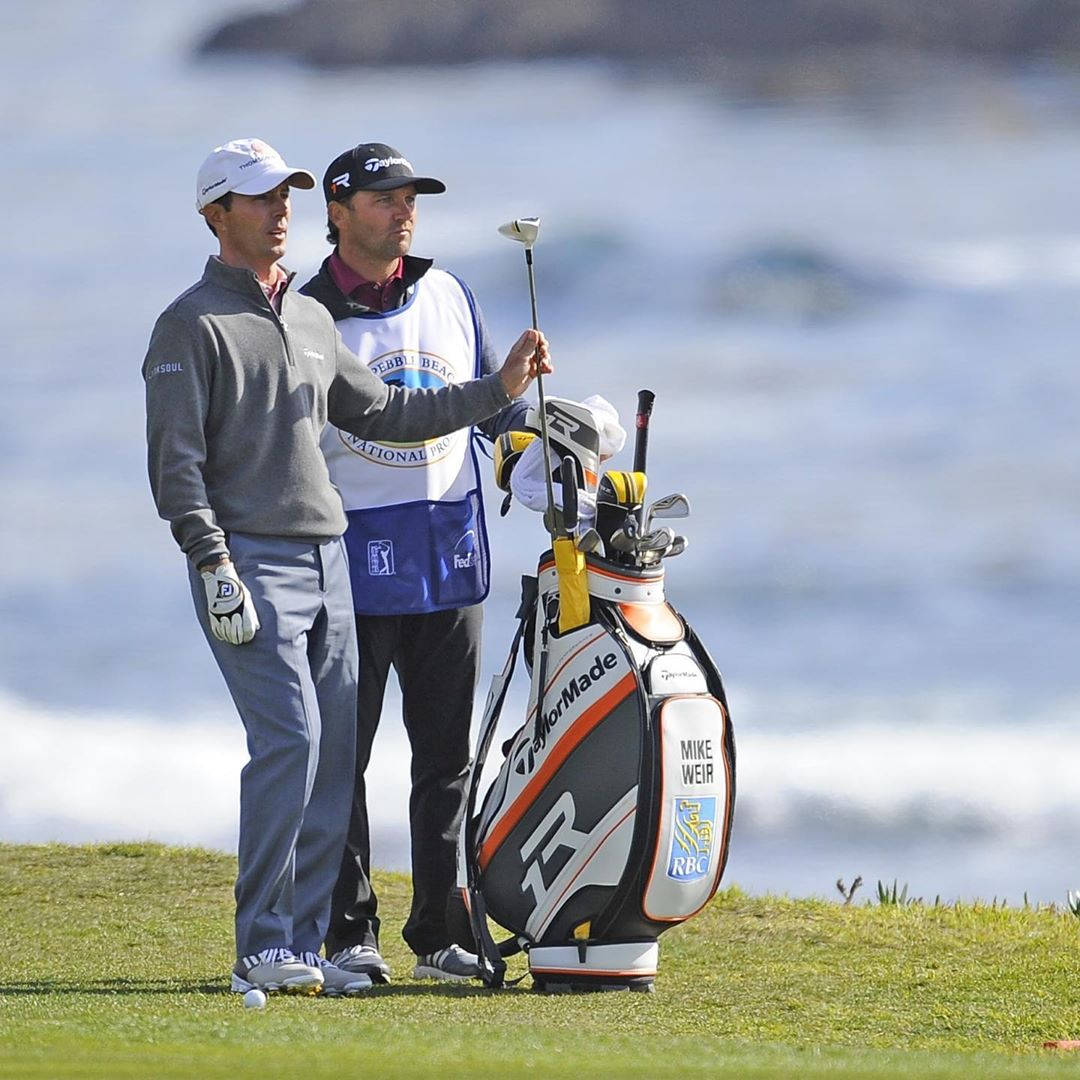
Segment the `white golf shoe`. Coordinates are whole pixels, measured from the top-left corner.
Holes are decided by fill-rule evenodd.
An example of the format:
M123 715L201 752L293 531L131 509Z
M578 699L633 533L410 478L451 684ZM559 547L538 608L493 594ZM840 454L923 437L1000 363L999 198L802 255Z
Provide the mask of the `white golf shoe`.
M282 991L297 994L317 994L324 988L324 975L318 966L307 963L286 948L271 948L238 960L232 972L231 991L237 993L245 993L253 988L266 992Z
M368 945L355 945L335 952L330 959L333 965L345 971L367 975L375 983L385 984L390 982L390 968L375 946Z
M417 957L417 962L412 974L412 978L425 978L443 981L461 982L480 977L480 970L477 956L469 952L457 945L453 944L434 953Z
M322 992L323 997L354 996L372 988L372 979L368 974L351 972L338 967L330 961L312 952L301 952L300 959L318 970L323 977Z

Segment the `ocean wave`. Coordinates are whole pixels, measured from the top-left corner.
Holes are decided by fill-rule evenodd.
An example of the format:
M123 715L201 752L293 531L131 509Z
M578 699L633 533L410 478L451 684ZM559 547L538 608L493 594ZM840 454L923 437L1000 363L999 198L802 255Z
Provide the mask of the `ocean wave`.
M946 718L956 701L874 703L860 698L823 703L832 723L811 730L795 726L799 714L780 700L758 698L740 706L746 722L737 724L738 835L748 841L785 836L819 844L876 844L888 848L974 839L1005 844L1080 840L1075 808L1080 804L1080 734L1067 723L1078 703L1065 701L1025 723L1009 724L1000 718L1008 710L986 703L983 723L950 724ZM232 716L163 722L146 717L50 711L0 697L0 736L7 751L0 762L0 840L12 842L81 841L141 838L230 849L235 845L240 770L246 759L242 728ZM408 799L409 744L387 715L371 768L371 816L375 835L383 837L383 865L405 865L408 852L388 849L404 838ZM784 728L762 731L761 720L772 713L780 718ZM901 724L894 719L910 710L930 719ZM875 723L854 719L859 715L879 717ZM962 711L971 716L977 696ZM485 781L498 763L490 762Z
M706 273L707 304L723 313L763 317L772 320L821 321L846 317L875 302L904 295L904 284L900 279L862 268L810 243L790 241L764 241L745 247L714 263Z
M247 759L243 729L235 715L162 721L147 717L46 710L0 696L0 740L6 751L0 759L0 842L92 842L123 839L144 839L229 850L236 847L240 772ZM372 829L397 837L408 808L408 747L382 739L372 760L373 775L379 775L379 798L371 800ZM400 858L380 859L380 865L402 865Z
M1080 235L982 237L972 240L951 240L901 248L899 262L904 269L928 282L964 290L999 289L1012 286L1029 285L1075 288L1080 281Z
M745 837L780 833L803 837L828 833L832 842L907 846L953 840L1009 843L1078 842L1080 831L1074 810L1080 803L1080 734L1058 719L1007 724L994 717L984 725L954 725L947 722L839 724L826 730L741 735L738 740L739 826Z

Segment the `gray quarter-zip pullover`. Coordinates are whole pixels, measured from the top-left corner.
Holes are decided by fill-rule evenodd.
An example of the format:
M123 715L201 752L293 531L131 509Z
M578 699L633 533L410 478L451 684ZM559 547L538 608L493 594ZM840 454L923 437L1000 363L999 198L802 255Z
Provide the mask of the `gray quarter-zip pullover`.
M273 311L253 271L229 266L211 256L200 281L175 300L157 320L142 371L146 384L148 460L151 487L160 516L168 521L180 547L196 566L227 554L226 531L322 542L345 532L346 518L320 449L320 435L326 421L364 438L400 441L419 441L473 425L504 408L510 400L498 374L436 390L406 390L384 384L347 350L323 304L285 288L279 315Z

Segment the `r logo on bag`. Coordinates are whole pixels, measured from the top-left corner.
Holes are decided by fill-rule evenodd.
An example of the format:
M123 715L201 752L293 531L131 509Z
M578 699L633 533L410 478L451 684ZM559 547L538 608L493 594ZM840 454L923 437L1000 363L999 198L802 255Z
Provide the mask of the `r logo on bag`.
M572 793L566 790L554 803L540 823L519 849L520 855L525 869L520 886L522 893L532 891L535 909L545 900L551 885L567 859L564 855L558 867L553 866L556 853L563 849L572 857L589 838L589 834L574 828L576 810ZM551 881L545 880L545 869Z
M390 576L395 574L393 551L393 543L389 540L373 540L368 542L367 549L369 576Z
M673 802L673 822L672 843L667 876L682 883L703 879L709 872L713 853L716 821L716 796L697 798L676 798Z

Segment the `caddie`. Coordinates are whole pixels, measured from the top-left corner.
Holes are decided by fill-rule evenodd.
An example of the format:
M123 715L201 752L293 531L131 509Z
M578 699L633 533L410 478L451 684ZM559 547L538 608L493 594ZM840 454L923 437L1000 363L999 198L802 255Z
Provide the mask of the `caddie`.
M488 541L473 431L464 429L428 443L361 439L330 424L324 429L323 446L333 483L341 492L349 524L346 534L361 662L357 714L357 763L351 822L332 905L326 951L340 967L388 982L391 972L379 949L378 899L371 882L366 773L378 727L389 670L394 667L402 692L402 717L411 747L410 835L413 897L403 936L416 957L412 976L458 982L480 975L475 955L455 941L446 907L456 876L456 838L465 800L471 718L480 658L482 611L490 580ZM323 185L332 250L317 275L300 290L326 306L351 351L384 383L412 387L453 385L489 375L498 365L476 298L461 279L410 252L420 196L444 193L443 181L415 174L411 161L389 144L368 141L342 152L325 170ZM477 427L487 440L523 423L528 404L517 399Z
M240 138L213 149L197 173L196 205L219 243L200 280L166 308L155 324L144 365L150 483L160 516L167 520L185 557L197 616L245 726L249 759L241 775L234 988L353 994L371 986L368 976L339 969L319 955L345 839L353 781L358 655L343 534L347 521L319 446L326 422L358 438L411 442L439 437L491 417L527 388L537 369L549 370L544 337L530 329L521 335L497 373L436 389L404 389L380 380L345 347L325 307L291 289L292 275L281 266L289 230L291 188L313 189L313 174L290 166L264 141Z

